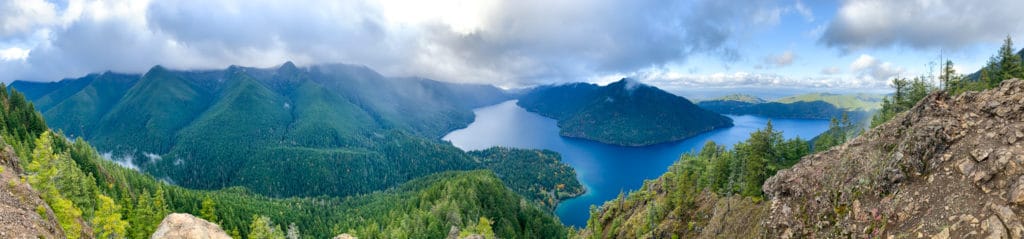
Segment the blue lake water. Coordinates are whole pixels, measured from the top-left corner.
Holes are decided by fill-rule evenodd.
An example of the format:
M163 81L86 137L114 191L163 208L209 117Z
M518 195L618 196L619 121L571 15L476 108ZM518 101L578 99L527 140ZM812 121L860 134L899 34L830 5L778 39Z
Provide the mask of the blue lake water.
M764 126L770 119L776 129L783 131L786 138L799 137L809 139L827 130L829 124L828 120L786 119L776 119L754 116L728 116L734 120L735 126L711 131L680 141L643 147L625 147L559 136L556 121L525 110L516 105L516 101L509 101L474 110L477 119L466 128L454 131L442 138L464 150L479 150L497 146L533 149L547 149L561 153L563 161L573 167L587 191L584 195L561 202L556 209L556 213L565 225L584 227L589 216L590 205L599 206L623 192L639 189L644 180L657 178L665 172L669 166L677 160L682 153L698 151L708 140L730 146L748 138L750 133Z

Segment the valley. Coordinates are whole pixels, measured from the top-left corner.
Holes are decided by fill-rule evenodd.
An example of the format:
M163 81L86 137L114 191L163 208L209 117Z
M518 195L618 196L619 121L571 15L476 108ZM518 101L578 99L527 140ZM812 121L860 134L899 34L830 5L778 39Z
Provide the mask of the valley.
M620 193L638 190L644 181L653 179L662 174L684 153L698 152L705 142L711 141L730 146L747 138L751 132L763 127L770 120L777 129L783 132L786 139L799 137L807 140L820 134L829 128L827 120L770 118L751 116L729 116L734 125L700 134L684 140L642 147L618 146L580 139L561 137L555 120L526 111L511 100L495 105L475 109L476 120L466 128L454 131L443 137L454 145L464 150L478 150L497 146L551 150L560 154L563 162L573 167L587 190L585 194L559 203L556 213L565 225L584 227L592 205L600 206L603 202L613 199Z
M0 0L0 239L440 239L933 238L1024 239L1024 51L1013 40L1024 33L1024 0L933 0L923 1L848 0L672 1L347 0L260 1Z

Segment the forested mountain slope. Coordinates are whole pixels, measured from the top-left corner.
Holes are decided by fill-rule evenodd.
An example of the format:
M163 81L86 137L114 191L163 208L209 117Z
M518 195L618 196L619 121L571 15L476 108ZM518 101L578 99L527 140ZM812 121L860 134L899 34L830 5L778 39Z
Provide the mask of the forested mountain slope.
M223 70L191 71L172 71L157 65L142 76L107 72L53 83L14 82L12 88L28 89L51 126L71 137L81 137L117 158L126 158L133 165L160 178L190 188L213 189L242 185L261 194L276 196L311 195L352 195L387 188L434 172L483 168L479 160L438 139L452 129L464 127L473 120L472 109L506 100L505 92L491 86L444 83L425 79L385 77L365 67L346 65L322 65L300 68L289 62L277 68L264 69L233 66Z
M151 176L118 165L103 158L84 140L71 141L46 129L43 118L19 92L0 88L0 149L0 174L7 184L0 192L0 211L6 212L1 220L16 220L9 223L0 224L0 234L16 238L34 236L69 238L149 238L163 218L172 212L190 213L219 224L236 238L260 238L262 232L275 231L283 234L282 228L294 229L303 238L328 238L345 232L363 238L443 238L454 227L467 229L487 228L488 232L503 238L560 238L566 235L565 230L551 214L513 192L493 172L481 170L439 173L415 179L388 190L348 197L272 198L255 194L241 187L210 191L188 189L163 183ZM520 152L508 149L499 151L515 154L543 153L539 151ZM488 156L493 164L501 164L500 156ZM549 155L541 163L553 163ZM574 172L561 172L570 175Z
M605 143L629 146L643 146L685 139L703 132L732 125L732 119L700 108L688 100L651 86L645 85L630 79L624 79L605 86L583 83L538 87L521 96L517 104L527 110L557 120L561 135L598 141Z

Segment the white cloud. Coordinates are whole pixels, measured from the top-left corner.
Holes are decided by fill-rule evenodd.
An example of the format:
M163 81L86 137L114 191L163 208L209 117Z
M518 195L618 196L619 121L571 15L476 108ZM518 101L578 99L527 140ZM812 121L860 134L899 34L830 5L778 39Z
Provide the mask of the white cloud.
M843 2L836 15L820 39L826 45L848 51L864 48L885 48L895 46L904 46L921 49L932 48L943 48L954 49L980 42L996 42L1009 34L1014 36L1024 33L1024 14L1020 14L1024 6L1024 1L1016 0L991 0L987 1L967 0L849 0Z
M841 73L842 71L839 67L831 66L833 67L828 67L824 68L821 70L821 74L826 75L833 75Z
M884 85L891 78L897 76L902 73L907 72L905 68L897 66L889 62L883 62L869 55L862 54L850 64L850 70L858 82L880 82Z
M10 47L12 48L0 49L0 60L4 61L25 60L29 55L30 51L29 49L25 49L14 47Z
M476 1L453 0L437 1L360 0L346 1L308 0L293 2L262 0L219 0L201 1L69 0L64 7L38 0L10 1L0 10L3 27L0 48L14 47L31 50L31 54L19 61L0 62L0 81L19 79L52 80L108 70L124 72L142 72L157 64L179 69L220 68L233 64L260 67L274 66L290 59L298 64L341 63L363 64L389 75L415 75L449 81L489 83L510 86L582 80L592 76L635 71L643 68L683 62L696 53L734 62L740 58L735 37L759 23L749 17L765 9L793 8L780 5L776 0L734 1L703 0L687 1L662 0L650 1L584 1L498 0ZM33 14L8 14L27 11Z
M48 2L44 0L12 0L10 1L0 1L0 36L5 37L32 32L36 27L55 24L58 20L54 4Z
M783 67L791 65L797 57L792 51L786 51L781 54L769 56L765 58L764 62L768 65L776 67Z
M644 83L650 84L671 91L683 91L694 88L725 88L746 87L769 88L830 88L863 89L873 90L887 88L886 81L879 81L854 75L797 76L769 73L760 73L741 71L734 71L718 72L705 74L685 73L663 68L650 68L634 73L631 77L637 79Z

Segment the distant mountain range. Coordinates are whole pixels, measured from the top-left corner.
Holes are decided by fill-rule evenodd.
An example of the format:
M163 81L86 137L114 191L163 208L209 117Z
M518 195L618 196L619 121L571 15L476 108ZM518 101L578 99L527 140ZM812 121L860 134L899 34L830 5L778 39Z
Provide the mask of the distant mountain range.
M862 111L869 111L878 109L881 107L881 103L885 95L881 94L868 94L864 93L848 94L814 93L785 97L774 101L776 102L783 103L806 102L811 102L820 101L828 103L840 109L851 111L859 110Z
M851 117L857 120L865 118L880 107L881 100L885 95L875 94L844 94L813 93L786 97L773 101L767 101L754 96L737 94L699 102L698 105L702 108L722 114L745 115L757 115L769 117L789 118L826 119L841 116L844 112L849 113Z
M507 158L481 159L438 139L449 131L467 126L474 118L472 109L508 100L509 96L494 86L447 83L419 78L397 78L385 77L366 67L340 64L300 68L289 62L277 68L265 69L233 66L222 70L192 71L173 71L157 65L143 75L123 74L109 72L49 83L17 81L10 86L24 93L43 114L50 127L61 130L68 136L85 138L102 152L110 152L113 157L126 157L128 162L157 177L189 188L214 189L235 186L243 186L261 194L275 196L355 195L391 187L418 177L442 171L498 167ZM523 195L555 195L528 191L536 187L529 182L509 182L519 186ZM539 164L533 166L562 171L573 170L557 161L553 165ZM560 181L572 190L583 191L572 176L570 182ZM542 154L500 154L545 158Z
M656 144L684 139L712 129L732 126L732 120L727 117L702 109L683 97L677 96L654 87L642 84L630 79L623 79L605 86L585 83L576 83L563 85L543 86L530 91L519 98L518 105L528 110L557 120L561 135L592 140L605 143L629 146L640 146Z

